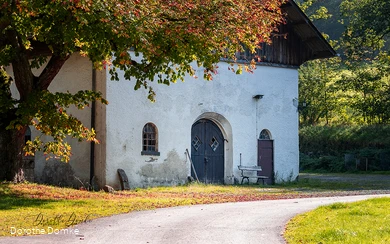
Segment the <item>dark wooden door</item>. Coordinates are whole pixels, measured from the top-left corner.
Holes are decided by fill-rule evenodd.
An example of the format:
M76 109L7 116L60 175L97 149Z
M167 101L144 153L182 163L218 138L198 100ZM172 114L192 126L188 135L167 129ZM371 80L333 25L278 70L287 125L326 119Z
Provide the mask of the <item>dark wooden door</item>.
M224 183L224 139L223 135L221 131L216 124L209 120L205 119L201 119L192 126L191 137L192 150L191 151L191 158L194 164L195 170L200 181L207 183ZM191 167L191 174L194 178L195 175Z
M270 177L264 182L268 184L273 184L274 182L274 173L273 152L273 141L271 140L258 140L258 165L262 167L262 171L257 173L259 174L258 175Z

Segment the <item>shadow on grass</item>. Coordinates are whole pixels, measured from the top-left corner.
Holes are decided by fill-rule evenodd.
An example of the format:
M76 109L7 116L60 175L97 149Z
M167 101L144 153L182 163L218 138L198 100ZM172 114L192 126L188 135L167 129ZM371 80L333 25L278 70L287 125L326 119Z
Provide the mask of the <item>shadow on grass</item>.
M36 207L45 205L52 202L57 202L57 200L53 200L39 199L30 198L20 195L16 194L13 189L11 189L7 183L0 183L0 210L8 210L21 208L28 207Z
M57 201L50 200L34 199L16 196L17 195L11 196L4 196L0 194L0 210L7 210L16 209L24 207L36 207L40 206L45 205L52 202L56 202Z

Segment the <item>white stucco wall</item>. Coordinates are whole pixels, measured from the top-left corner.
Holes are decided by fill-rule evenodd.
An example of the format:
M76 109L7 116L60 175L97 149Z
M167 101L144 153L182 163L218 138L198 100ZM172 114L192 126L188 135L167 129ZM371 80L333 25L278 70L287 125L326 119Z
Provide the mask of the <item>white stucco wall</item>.
M49 90L53 92L64 92L68 91L73 94L80 90L92 90L92 65L89 60L78 55L73 55L66 62L56 77L50 85ZM69 139L68 142L72 148L72 156L69 163L77 178L84 182L89 182L90 158L90 142L79 142L74 139ZM59 175L52 175L53 178L62 177L67 171L69 167L54 159L47 160L41 151L35 154L35 181L40 182L44 182L47 180L42 178L42 173L45 167L49 169L47 173L54 172ZM82 121L84 125L90 128L91 122L91 108L88 107L83 110L79 110L75 108L69 108L67 111ZM19 94L14 83L11 88L12 93L15 98L19 98ZM32 138L41 134L39 132L32 128ZM69 176L68 178L75 181L68 184L77 184L80 182L72 176ZM39 75L42 69L33 71L35 75ZM6 71L12 75L12 71L10 67ZM43 140L51 140L46 136L42 136Z
M226 121L220 124L223 132L230 140L225 143L225 183L233 183L233 176L239 178L240 173L237 168L242 153L242 165L255 165L257 161L257 140L262 129L267 129L271 132L274 143L274 162L277 181L295 179L298 173L299 158L298 147L298 116L297 109L293 104L293 99L298 97L298 70L265 66L258 66L253 74L245 73L241 75L236 75L228 70L228 63L220 63L219 68L219 74L215 76L213 81L206 81L201 78L186 77L185 82L170 85L152 84L157 96L157 102L151 103L147 98L147 91L142 89L137 91L133 91L134 81L127 81L122 78L119 82L111 81L107 73L107 97L109 104L106 108L106 136L107 140L106 157L107 166L106 177L106 183L119 189L118 167L124 169L128 176L132 187L163 184L172 184L184 182L185 176L190 174L190 164L185 154L187 147L191 152L191 127L196 120L206 113L222 115ZM144 124L151 122L157 126L159 134L159 148L160 156L141 156L142 144L142 131ZM252 99L257 93L265 96L261 100ZM197 71L197 77L203 77L203 71L201 67Z
M103 123L98 130L98 139L104 140L97 148L97 153L101 154L102 166L97 168L101 182L120 188L117 168L123 168L127 174L132 187L184 183L187 175L190 175L190 163L185 153L187 148L191 153L191 127L200 118L212 119L221 129L226 139L225 144L225 183L233 183L233 177L241 178L237 167L240 163L240 153L242 153L242 165L255 165L257 161L257 140L262 129L270 130L274 143L274 169L278 181L295 179L299 170L298 127L298 114L292 100L298 97L298 74L296 69L258 66L253 74L245 73L238 76L228 70L228 63L219 63L219 74L215 76L213 81L206 81L201 78L186 77L185 82L170 85L152 84L157 96L157 102L151 103L147 98L147 90L133 91L134 81L128 81L121 78L120 82L110 81L109 71L105 71L105 79L98 80L98 85L108 99L109 103L103 110L96 113L100 119L96 123ZM52 91L75 91L92 88L92 65L87 59L74 54L66 63L49 88ZM84 181L89 180L90 143L70 140L73 155L69 164L77 177ZM151 122L157 126L159 134L159 148L160 156L151 156L141 155L142 147L142 131L144 124ZM52 164L54 160L46 161L42 153L37 153L35 168L36 180L41 181L42 172L46 164ZM91 111L89 107L82 111L74 109L69 110L86 125L90 126ZM252 99L257 93L265 96L261 100ZM197 77L203 77L203 68L198 68ZM15 97L18 97L17 91L13 85L12 90ZM33 129L32 136L38 135Z

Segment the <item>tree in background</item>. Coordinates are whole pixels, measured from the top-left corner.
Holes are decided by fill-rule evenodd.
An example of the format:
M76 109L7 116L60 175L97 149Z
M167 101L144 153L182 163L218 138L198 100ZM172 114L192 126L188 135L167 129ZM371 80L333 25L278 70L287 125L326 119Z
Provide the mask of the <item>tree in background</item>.
M390 10L390 0L379 1L369 0L344 0L340 6L344 17L346 18L348 24L343 35L342 42L347 60L345 64L350 73L343 76L341 82L344 90L356 92L351 97L351 107L357 112L357 116L363 117L363 123L371 124L386 123L390 122L389 106L390 82L390 63L389 46L390 22L389 18Z
M300 120L301 126L313 125L317 125L321 123L329 124L334 116L338 103L337 99L335 96L337 92L337 87L335 83L335 80L338 75L338 71L340 64L340 58L334 58L308 61L299 68L299 93L300 115ZM315 0L305 0L298 3L302 10L306 12L309 18L313 21L322 20L326 20L332 17L332 15L325 6L318 6L319 1ZM337 47L337 42L333 41L329 41L333 47ZM324 32L323 36L329 40L329 36Z
M296 1L301 10L306 13L309 18L311 21L324 19L328 19L332 17L332 14L330 14L327 7L323 6L315 6L321 2L317 0L302 0L300 1Z
M300 112L301 124L302 126L313 125L318 125L323 119L328 126L335 116L336 109L338 108L339 103L337 95L338 88L335 80L339 74L338 73L340 62L340 58L330 58L332 59L320 60L314 60L306 63L299 68L299 100L301 107Z
M389 105L390 88L389 77L390 57L388 53L389 41L389 21L388 17L390 1L358 0L341 0L323 1L307 0L302 2L303 8L315 22L319 20L324 23L335 13L341 12L343 20L339 17L339 23L344 25L344 33L335 40L330 41L333 47L340 52L341 62L328 60L310 61L300 67L300 104L305 103L309 106L301 108L300 115L301 125L374 124L389 123ZM332 13L326 12L327 7L331 7ZM335 10L335 5L340 5L340 10ZM324 31L334 31L328 28ZM326 5L322 8L321 4Z
M310 16L319 6L324 5L332 15L331 19L314 20L315 25L322 31L330 35L336 42L332 43L340 54L340 58L333 58L338 61L334 63L330 60L307 62L299 68L299 90L301 102L306 101L307 107L300 110L300 118L301 126L307 126L300 129L300 164L301 170L314 170L339 172L358 167L354 159L355 158L369 163L369 170L389 170L388 134L390 121L390 81L389 70L390 58L388 54L389 50L389 0L321 0L315 1L309 0L301 1L314 3L306 11ZM344 159L345 153L352 157L352 167L345 167L349 164Z
M0 172L0 179L23 181L22 162L23 149L32 154L41 149L45 154L59 157L64 161L68 161L70 156L70 147L64 139L69 136L82 140L97 141L93 129L86 128L78 119L67 113L66 109L72 104L81 109L97 99L106 103L99 92L81 91L75 94L49 92L48 87L69 57L76 52L89 58L96 69L109 68L113 79L118 79L117 69L123 70L126 79L133 77L135 90L141 87L149 89L149 97L152 101L155 95L148 83L154 81L165 84L182 80L185 74L195 75L191 65L194 61L205 68L204 78L211 80L217 68L216 64L222 58L234 58L235 53L246 47L253 52L261 42L270 42L270 36L283 21L280 6L285 0L217 0L213 1L201 0L129 0L125 1L103 0L0 0ZM44 134L52 137L53 141L44 143L37 137L24 148L23 135L28 125L32 125ZM12 97L10 91L10 82L15 83L20 95L18 99ZM13 78L6 74L3 67L12 65ZM42 67L42 72L38 75L34 75L32 70ZM245 69L250 70L253 66L248 65ZM142 52L142 58L135 60ZM239 66L238 73L244 68ZM37 52L40 48L46 52Z
M374 61L358 62L349 62L348 66L348 71L344 71L341 77L337 82L339 86L348 95L349 105L354 111L351 120L353 122L361 124L381 124L390 122L389 117L390 116L389 109L390 79L388 71L389 67L378 60L372 60Z
M389 48L385 45L390 33L390 22L389 18L390 12L390 0L383 0L379 1L373 0L343 0L340 7L344 17L347 21L348 25L343 35L345 52L351 58L355 60L361 60L372 59L376 57L380 51L388 52Z

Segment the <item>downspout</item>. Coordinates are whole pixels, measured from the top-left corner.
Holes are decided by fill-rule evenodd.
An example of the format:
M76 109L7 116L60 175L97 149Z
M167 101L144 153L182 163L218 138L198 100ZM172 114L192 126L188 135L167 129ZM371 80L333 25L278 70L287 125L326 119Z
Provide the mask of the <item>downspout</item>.
M258 132L259 131L258 126L258 116L259 118L258 112L259 100L263 98L264 95L260 94L258 94L251 97L255 100L256 106L256 152L258 158L258 156L259 148L259 144L258 142L260 138L260 136ZM240 166L241 164L241 153L240 155ZM259 161L259 157L258 159L257 157L257 161Z
M258 94L256 96L255 94L252 98L255 100L256 104L256 138L259 139L258 126L258 112L259 100L263 98L264 95Z
M93 180L95 173L95 142L92 141L91 143L90 152L90 185L92 188L93 190ZM94 101L92 101L91 114L91 128L95 129L95 125L96 109L96 102ZM95 92L96 90L96 69L95 69L92 64L92 91Z

